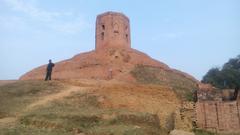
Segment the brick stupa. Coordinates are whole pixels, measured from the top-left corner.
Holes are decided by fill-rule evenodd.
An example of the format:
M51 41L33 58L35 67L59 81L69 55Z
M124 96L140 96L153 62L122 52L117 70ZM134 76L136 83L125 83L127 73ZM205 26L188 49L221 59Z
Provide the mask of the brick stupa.
M121 13L113 12L107 12L97 16L96 23L95 46L95 50L88 52L79 54L70 59L66 60L56 63L53 72L52 79L78 79L82 78L87 79L109 79L109 71L113 72L112 73L112 79L122 80L129 81L134 81L134 79L130 73L136 65L140 65L156 67L161 69L167 72L173 72L181 75L192 80L196 81L193 77L185 73L170 68L165 64L153 59L147 55L141 52L131 48L130 22L128 17ZM27 73L20 77L20 80L25 80L44 79L46 70L46 65L43 65Z

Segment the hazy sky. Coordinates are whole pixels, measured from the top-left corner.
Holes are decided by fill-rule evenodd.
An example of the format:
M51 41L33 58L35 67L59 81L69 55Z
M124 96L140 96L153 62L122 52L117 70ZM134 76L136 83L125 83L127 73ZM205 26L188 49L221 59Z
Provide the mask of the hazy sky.
M219 67L229 59L234 57L240 54L240 0L150 0L146 1L140 0L0 0L0 80L5 79L18 79L21 75L34 68L47 63L50 58L55 62L70 58L75 55L82 52L93 50L95 45L95 23L96 15L108 11L114 11L121 12L130 17L132 42L132 47L146 53L152 57L167 64L171 67L188 73L200 80L205 73L212 67Z

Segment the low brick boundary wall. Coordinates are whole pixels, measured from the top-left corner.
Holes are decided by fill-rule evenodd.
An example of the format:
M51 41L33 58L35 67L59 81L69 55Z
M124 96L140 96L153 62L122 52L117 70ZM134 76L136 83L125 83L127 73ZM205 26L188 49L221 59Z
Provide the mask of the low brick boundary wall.
M199 128L216 131L231 132L240 132L240 110L239 112L240 107L240 103L236 101L223 102L221 101L200 101L196 103L196 123L198 128Z

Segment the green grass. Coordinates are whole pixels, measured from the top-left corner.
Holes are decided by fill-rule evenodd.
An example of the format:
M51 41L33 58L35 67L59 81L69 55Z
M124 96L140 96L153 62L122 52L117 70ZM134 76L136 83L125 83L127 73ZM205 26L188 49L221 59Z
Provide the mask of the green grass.
M46 82L44 81L19 81L17 82L8 84L1 86L0 87L0 118L3 117L10 116L14 116L22 111L23 111L24 107L36 100L43 95L54 93L65 87L57 81Z
M196 135L216 135L214 133L200 129L196 129L194 130L195 134Z
M68 133L63 131L64 130L48 130L43 128L33 127L29 127L22 125L16 125L18 126L7 128L5 128L1 129L0 127L0 135L68 135Z
M28 127L40 127L53 130L63 130L64 133L73 134L75 130L83 132L90 135L97 135L101 134L105 135L109 134L118 135L135 133L141 135L148 135L146 134L158 135L158 132L165 132L160 129L158 117L152 114L147 113L133 112L128 110L110 109L102 108L98 105L96 96L91 96L84 94L76 94L75 96L69 97L57 102L54 102L42 108L40 108L23 116L20 120L21 125L24 125ZM107 119L103 118L104 115L110 116Z
M196 82L182 75L174 73L171 71L167 71L160 68L148 66L138 65L131 71L131 73L136 80L140 83L149 84L155 84L167 86L171 87L176 93L178 96L184 99L189 100L189 96L191 93L191 91L197 88Z

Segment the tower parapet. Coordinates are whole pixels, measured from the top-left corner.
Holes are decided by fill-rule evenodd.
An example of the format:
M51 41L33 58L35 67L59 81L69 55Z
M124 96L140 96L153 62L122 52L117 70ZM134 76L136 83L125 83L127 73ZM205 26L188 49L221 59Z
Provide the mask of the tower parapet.
M130 22L128 17L121 13L113 12L107 12L97 16L96 23L95 43L95 50L99 50L100 48L109 47L120 47L129 48L131 47L130 28Z

